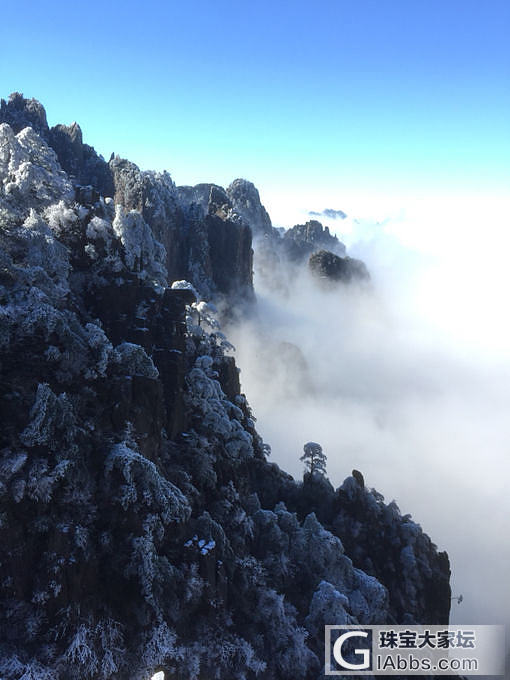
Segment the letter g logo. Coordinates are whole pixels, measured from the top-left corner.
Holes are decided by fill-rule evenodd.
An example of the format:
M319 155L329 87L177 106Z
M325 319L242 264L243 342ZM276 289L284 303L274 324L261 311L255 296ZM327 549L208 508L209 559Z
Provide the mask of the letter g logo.
M363 663L354 664L345 660L342 653L342 647L347 638L356 637L368 638L368 632L354 630L342 634L335 642L333 648L333 655L337 663L346 670L365 670L369 668L370 650L368 649L355 649L354 653L361 656L363 659Z

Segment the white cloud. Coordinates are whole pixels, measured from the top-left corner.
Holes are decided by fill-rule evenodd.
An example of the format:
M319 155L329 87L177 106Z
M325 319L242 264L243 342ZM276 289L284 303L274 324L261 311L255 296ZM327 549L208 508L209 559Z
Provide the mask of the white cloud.
M407 205L405 212L380 223L351 221L348 242L352 254L366 260L373 277L373 291L342 287L333 292L318 289L306 272L294 281L288 297L258 278L259 316L232 331L233 342L238 348L242 385L258 419L259 431L272 446L274 459L297 477L303 472L299 458L304 441L320 441L327 455L330 480L337 486L354 466L362 471L368 484L398 502L403 512L410 512L452 560L454 594L464 593L464 603L452 606L455 621L478 623L509 622L510 496L507 490L510 477L510 328L506 309L510 278L506 264L509 238L502 224L508 205L466 200Z

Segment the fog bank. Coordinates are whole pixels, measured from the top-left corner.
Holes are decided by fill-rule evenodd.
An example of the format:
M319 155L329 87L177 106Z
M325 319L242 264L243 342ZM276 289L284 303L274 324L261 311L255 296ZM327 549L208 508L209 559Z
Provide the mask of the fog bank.
M367 482L421 524L441 550L446 548L451 558L453 595L464 594L464 603L452 606L452 621L462 623L509 623L510 587L507 576L510 571L510 496L508 490L510 475L510 335L506 311L507 278L505 241L499 215L488 221L487 212L450 213L393 218L379 223L349 220L341 224L350 254L365 261L372 275L372 286L324 288L303 269L298 276L292 273L287 291L281 291L269 277L262 278L256 261L257 316L228 331L236 350L242 385L257 418L259 431L272 448L273 459L297 478L302 475L302 443L311 440L320 442L328 458L328 477L337 487L354 467L362 471Z

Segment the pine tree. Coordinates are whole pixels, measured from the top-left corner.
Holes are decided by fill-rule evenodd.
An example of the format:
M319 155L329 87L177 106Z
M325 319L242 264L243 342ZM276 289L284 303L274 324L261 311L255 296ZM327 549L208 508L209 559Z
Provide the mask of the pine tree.
M326 463L327 457L324 453L320 444L313 442L308 442L303 447L304 451L304 455L299 459L305 463L305 471L311 475L319 475L326 476Z

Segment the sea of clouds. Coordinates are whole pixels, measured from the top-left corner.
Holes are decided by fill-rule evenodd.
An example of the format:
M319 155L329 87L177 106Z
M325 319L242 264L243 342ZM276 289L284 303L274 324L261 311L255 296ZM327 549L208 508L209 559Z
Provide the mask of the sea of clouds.
M328 477L337 487L354 467L362 471L367 484L384 494L387 501L395 499L403 513L411 513L442 551L447 550L452 561L452 594L465 596L462 604L451 606L453 623L510 623L510 325L508 311L509 284L507 206L485 201L477 204L461 203L417 204L412 209L379 221L348 218L328 223L332 231L341 230L350 255L365 260L371 274L371 285L324 287L305 270L288 272L287 286L281 286L281 277L272 279L255 254L255 281L258 304L254 315L228 332L236 348L242 385L257 418L259 431L272 448L272 459L299 479L303 471L299 459L305 441L319 441L328 457Z

